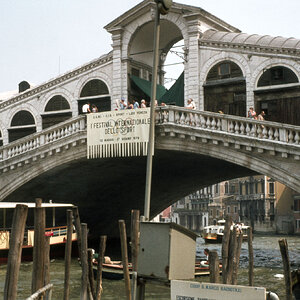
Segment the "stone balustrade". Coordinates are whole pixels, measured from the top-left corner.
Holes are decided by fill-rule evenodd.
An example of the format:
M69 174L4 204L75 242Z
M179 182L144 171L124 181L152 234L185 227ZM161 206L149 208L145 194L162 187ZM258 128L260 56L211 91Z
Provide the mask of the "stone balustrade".
M183 126L187 128L198 128L209 133L225 133L236 136L250 137L263 140L270 141L280 144L286 144L295 146L299 146L300 138L300 127L291 125L265 121L261 121L235 116L216 113L204 111L192 110L180 107L170 106L160 107L156 109L156 124L161 125L174 124ZM25 137L5 145L0 148L0 161L4 161L38 148L44 145L49 144L81 131L86 131L86 117L82 115L78 117L73 118L37 133Z
M260 121L248 118L222 114L204 111L192 110L184 108L169 106L165 107L160 107L156 113L156 124L172 124L182 125L194 128L201 128L201 129L213 132L222 132L240 136L246 136L271 141L296 145L299 145L300 137L300 127L291 125L265 121Z
M73 118L46 129L41 132L36 133L17 140L6 145L0 148L0 162L17 156L38 148L44 145L49 144L64 138L80 131L86 130L86 125L85 116L78 116L80 117Z

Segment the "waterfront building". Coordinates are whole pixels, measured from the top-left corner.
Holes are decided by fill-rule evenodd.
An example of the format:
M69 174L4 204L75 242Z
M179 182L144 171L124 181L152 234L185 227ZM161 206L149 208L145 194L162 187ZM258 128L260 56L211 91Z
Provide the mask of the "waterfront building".
M172 221L199 232L204 226L209 225L216 224L218 220L222 219L228 215L232 217L233 222L242 222L247 225L251 225L255 232L266 233L291 234L300 233L300 199L299 195L284 185L264 175L255 175L226 181L204 188L184 198L172 205L171 214Z
M211 194L207 192L207 188L203 188L183 198L171 206L171 220L176 223L196 232L200 232L203 228L203 227L208 225L208 208L211 201Z

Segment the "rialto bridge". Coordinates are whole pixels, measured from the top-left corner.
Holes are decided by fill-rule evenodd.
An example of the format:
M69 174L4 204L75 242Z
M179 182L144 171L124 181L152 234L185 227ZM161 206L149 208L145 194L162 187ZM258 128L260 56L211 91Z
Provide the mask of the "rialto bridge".
M188 98L193 98L198 110L192 113L183 108L168 106L167 111L160 107L157 112L156 139L153 179L151 211L152 216L171 203L199 188L224 180L258 173L267 175L300 193L299 147L300 101L300 40L295 38L274 37L243 33L238 29L201 8L175 3L168 14L161 17L159 84L164 85L164 62L167 54L175 43L180 42L184 69L182 103L186 103ZM129 101L145 99L149 102L149 96L135 78L149 82L152 77L152 59L155 2L145 0L104 27L112 36L112 51L92 61L37 86L31 86L25 80L19 84L19 92L9 96L0 96L0 201L31 200L39 196L47 200L78 203L85 222L106 225L96 233L115 231L116 224L110 221L128 217L130 209L137 208L143 211L146 158L142 157L87 160L85 118L82 114L82 105L87 102L97 105L100 111L116 109L116 100L123 98ZM267 122L245 119L247 110L252 106L258 111L265 110ZM164 102L171 105L175 100L165 97ZM220 109L224 114L217 114Z
M224 180L254 174L265 174L300 192L300 127L296 126L208 112L196 111L170 106L156 109L156 136L151 207L151 216L155 215L173 202L198 189ZM117 230L117 219L128 219L131 209L138 209L143 212L144 202L146 157L87 159L86 123L85 116L79 116L32 135L20 139L2 147L0 153L1 191L0 200L13 201L31 201L37 197L42 197L45 201L72 202L78 205L83 218L98 233L110 233Z

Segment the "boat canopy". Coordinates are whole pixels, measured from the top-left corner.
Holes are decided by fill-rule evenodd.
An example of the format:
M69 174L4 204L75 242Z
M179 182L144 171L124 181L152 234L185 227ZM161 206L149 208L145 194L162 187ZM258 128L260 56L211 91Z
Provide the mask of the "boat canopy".
M5 209L14 208L19 204L28 206L28 208L35 208L36 206L37 205L33 202L26 203L24 202L0 202L0 209ZM52 208L67 207L71 207L75 206L73 204L63 203L43 203L42 202L41 207L48 208Z

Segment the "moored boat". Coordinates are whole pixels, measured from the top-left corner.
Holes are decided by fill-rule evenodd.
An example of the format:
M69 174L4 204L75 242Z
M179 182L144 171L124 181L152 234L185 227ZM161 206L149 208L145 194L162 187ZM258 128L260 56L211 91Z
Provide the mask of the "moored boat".
M219 220L216 225L212 225L204 227L203 232L202 230L201 236L207 244L208 243L222 243L222 239L224 234L225 222L225 220ZM247 231L249 227L250 226L247 226L242 223L231 224L231 231L234 227L237 228L243 235L243 240L247 240Z
M56 226L56 220L55 216L58 209L63 208L70 208L74 205L65 203L42 203L42 207L52 210L52 217L50 221L48 217L48 221L53 225L48 227L46 221L45 235L50 237L50 257L52 258L63 257L64 253L64 246L66 241L67 235L67 225L60 226ZM3 222L2 226L0 230L0 264L6 263L8 258L9 248L9 243L11 236L11 228L6 226L7 215L11 217L15 208L17 204L27 205L29 210L35 209L35 203L0 202L0 210L3 217ZM30 261L32 260L34 241L34 230L33 226L26 226L24 234L24 239L22 247L22 252L21 261ZM73 229L72 236L72 241L77 240L75 231ZM28 213L28 218L31 218L31 213Z
M123 271L123 266L121 262L120 261L114 262L116 261L112 261L109 263L103 263L102 266L102 278L112 280L120 280L124 278ZM195 263L195 277L206 276L210 275L209 274L209 266L206 261L200 261ZM95 261L93 264L93 269L94 275L96 278L97 270L97 264ZM130 277L132 274L132 265L130 262L128 266ZM222 267L220 264L220 271Z

